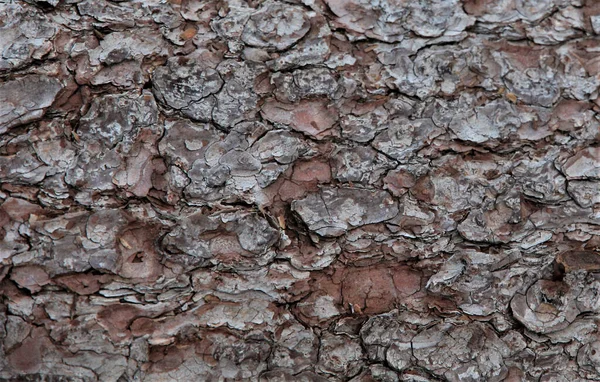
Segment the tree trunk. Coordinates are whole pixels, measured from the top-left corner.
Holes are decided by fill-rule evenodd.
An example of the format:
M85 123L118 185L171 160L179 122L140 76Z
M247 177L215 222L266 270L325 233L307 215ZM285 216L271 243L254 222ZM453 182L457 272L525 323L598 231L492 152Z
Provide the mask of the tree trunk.
M287 0L113 0L0 0L0 381L348 381L600 381L600 133L598 88L600 84L600 3L593 0Z

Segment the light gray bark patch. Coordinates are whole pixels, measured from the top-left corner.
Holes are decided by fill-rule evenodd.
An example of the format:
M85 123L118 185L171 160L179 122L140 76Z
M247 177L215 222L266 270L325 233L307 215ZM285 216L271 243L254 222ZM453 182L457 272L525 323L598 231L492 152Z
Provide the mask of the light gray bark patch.
M311 194L304 199L292 202L292 209L299 214L310 230L322 236L341 236L350 229L364 225L382 222L390 219L398 214L398 204L387 192L374 190L342 188L324 188L320 192Z

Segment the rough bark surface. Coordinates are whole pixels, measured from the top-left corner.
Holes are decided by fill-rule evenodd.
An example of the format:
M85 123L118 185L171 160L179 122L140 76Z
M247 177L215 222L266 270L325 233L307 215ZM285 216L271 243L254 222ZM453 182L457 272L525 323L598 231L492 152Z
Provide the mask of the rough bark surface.
M385 381L600 381L600 27L600 2L593 0L113 0L0 0L0 381Z

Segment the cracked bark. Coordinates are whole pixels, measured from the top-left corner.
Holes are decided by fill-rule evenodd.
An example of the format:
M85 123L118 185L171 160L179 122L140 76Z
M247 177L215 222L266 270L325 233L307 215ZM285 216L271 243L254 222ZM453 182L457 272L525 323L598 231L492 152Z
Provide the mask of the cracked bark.
M511 381L600 381L600 59L600 5L595 0L393 0L376 3L364 0L216 1L0 0L0 380L5 381Z

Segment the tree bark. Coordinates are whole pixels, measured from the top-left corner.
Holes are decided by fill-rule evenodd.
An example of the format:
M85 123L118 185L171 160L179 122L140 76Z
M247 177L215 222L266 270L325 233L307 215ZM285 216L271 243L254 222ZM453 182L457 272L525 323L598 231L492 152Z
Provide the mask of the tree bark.
M600 84L600 3L593 0L400 0L378 1L354 0L130 0L0 0L0 381L546 381L600 381L600 133L598 88Z

